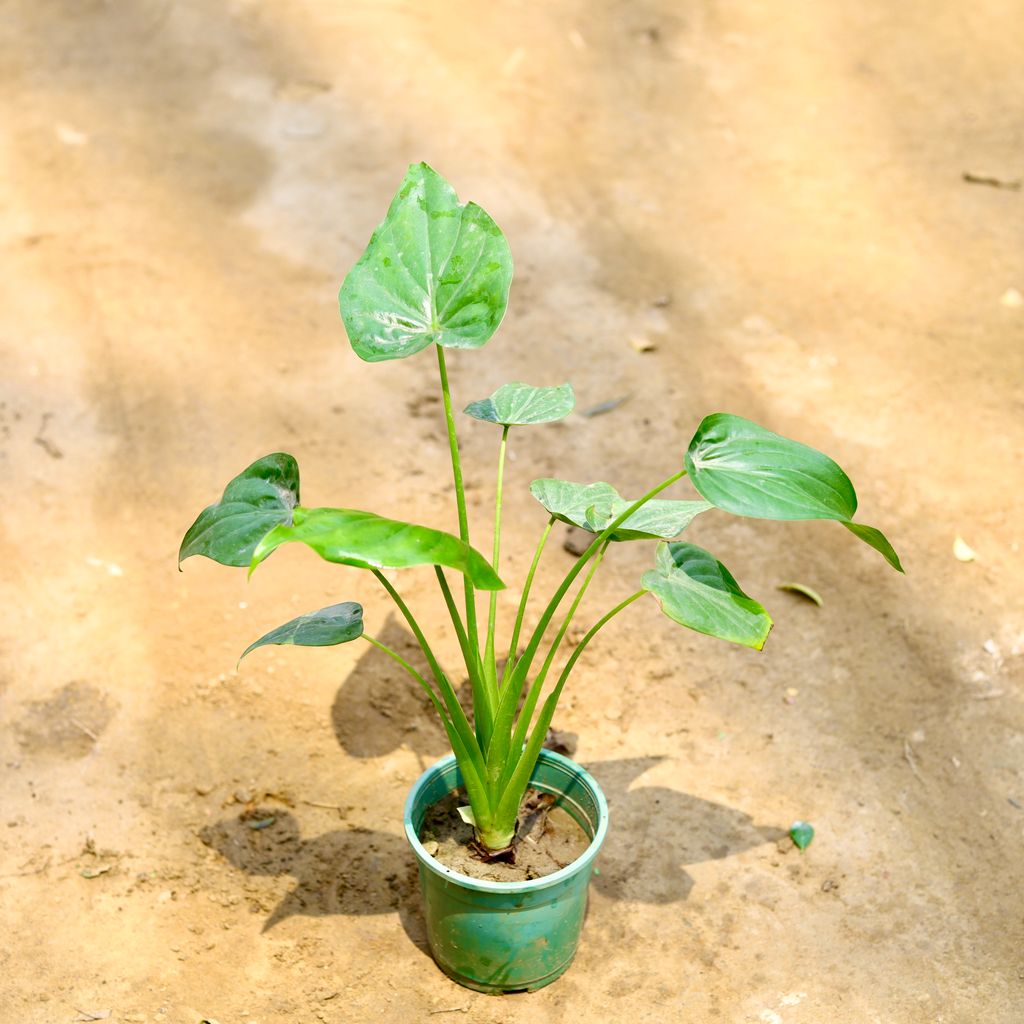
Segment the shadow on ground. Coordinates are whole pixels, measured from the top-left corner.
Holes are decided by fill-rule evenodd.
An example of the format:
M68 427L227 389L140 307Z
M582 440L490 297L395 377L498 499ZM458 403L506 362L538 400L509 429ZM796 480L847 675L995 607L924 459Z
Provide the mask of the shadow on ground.
M425 933L420 909L414 858L403 837L359 827L340 829L305 838L295 815L270 808L257 808L202 829L198 837L240 870L255 876L291 876L296 883L265 920L264 932L290 916L369 915L398 912L405 930L415 945L425 949ZM740 811L664 787L628 787L658 761L658 757L597 762L588 767L605 789L614 822L599 862L600 874L595 877L596 887L608 898L664 905L687 899L694 883L684 866L729 856L785 836L784 829L755 826L750 817ZM680 827L688 838L681 846L678 839Z

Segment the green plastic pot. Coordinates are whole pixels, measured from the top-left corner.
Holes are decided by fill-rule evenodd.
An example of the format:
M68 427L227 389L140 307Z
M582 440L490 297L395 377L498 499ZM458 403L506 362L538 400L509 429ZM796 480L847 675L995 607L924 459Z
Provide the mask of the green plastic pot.
M556 980L572 964L585 916L588 886L596 857L607 832L608 812L605 797L594 779L583 768L564 756L544 750L531 778L531 787L556 796L556 804L570 814L591 838L589 847L575 862L549 876L522 882L496 882L474 879L445 867L425 850L418 837L428 808L462 783L454 755L447 756L425 772L413 786L406 804L404 819L406 835L417 857L429 944L436 963L448 976L465 987L488 993L534 991Z

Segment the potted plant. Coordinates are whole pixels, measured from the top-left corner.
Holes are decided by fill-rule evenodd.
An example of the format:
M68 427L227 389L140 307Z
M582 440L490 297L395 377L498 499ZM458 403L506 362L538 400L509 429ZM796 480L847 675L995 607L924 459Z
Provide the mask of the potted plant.
M485 991L529 990L550 983L569 966L577 945L593 862L607 829L607 809L598 786L583 768L543 747L559 699L582 653L605 624L649 593L669 618L694 630L761 650L773 621L711 553L678 538L696 517L714 508L746 517L781 520L834 519L902 572L898 556L880 531L853 521L858 501L849 478L830 457L737 416L718 412L701 421L680 463L637 500L623 499L610 484L539 479L530 490L549 515L526 574L509 642L498 644L496 592L505 586L499 575L503 477L509 430L558 420L573 411L571 386L536 387L514 382L465 407L466 414L500 428L491 558L472 547L446 357L448 349L480 349L504 317L513 269L508 244L494 221L476 204L460 205L451 185L425 164L411 166L384 219L340 290L341 314L354 351L367 362L404 358L432 347L436 360L454 478L459 535L348 508L314 507L301 504L297 463L280 452L259 459L228 484L220 501L204 510L183 538L178 561L197 554L252 571L284 543L302 542L328 561L369 570L387 591L421 647L430 673L423 673L364 629L361 605L348 601L300 616L254 641L242 656L266 644L328 646L363 639L390 656L428 696L449 738L453 753L423 774L410 794L405 813L406 833L418 860L431 947L438 964L460 983ZM466 794L461 812L479 862L506 862L516 859L518 824L527 791L550 795L585 832L586 850L575 861L541 877L506 882L477 878L442 863L422 834L427 813L457 790ZM431 566L460 648L472 696L468 711L387 570ZM657 542L653 566L630 593L597 619L560 661L567 632L610 544L645 540ZM536 569L557 520L588 531L593 538L540 609L535 628L524 630ZM657 496L687 476L699 497L667 500ZM447 573L461 576L461 600L453 591Z

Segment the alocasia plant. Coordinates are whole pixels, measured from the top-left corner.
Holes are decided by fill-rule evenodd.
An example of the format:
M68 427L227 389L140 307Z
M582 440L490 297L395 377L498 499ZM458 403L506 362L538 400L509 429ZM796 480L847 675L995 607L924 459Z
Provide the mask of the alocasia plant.
M766 610L744 592L723 564L699 546L676 540L698 515L713 509L755 518L783 520L829 519L838 521L902 572L898 556L879 530L853 521L858 501L849 478L830 457L734 415L717 413L702 420L678 468L636 500L624 498L607 482L583 484L554 479L534 480L530 491L549 515L527 573L508 645L496 648L496 592L505 586L499 576L503 477L509 430L559 420L574 410L572 386L536 387L513 382L464 408L469 416L501 427L491 559L472 548L445 350L481 348L498 328L506 308L513 267L508 244L494 221L476 204L460 205L451 185L423 163L411 166L381 225L340 289L341 314L351 343L358 356L370 362L408 357L434 346L455 483L458 535L346 508L312 508L300 505L298 464L281 452L261 458L228 484L220 501L204 510L183 538L178 562L197 553L227 565L256 567L285 542L302 542L328 561L370 570L393 599L426 656L429 679L363 628L362 607L350 601L300 616L255 641L243 654L267 644L329 646L362 638L391 656L428 695L443 724L461 770L479 847L485 855L502 855L512 843L519 808L565 683L588 643L611 618L649 592L669 618L696 631L761 650L773 623ZM642 575L638 588L593 622L551 682L550 677L566 633L607 549L614 542L657 540L653 568ZM422 629L384 570L431 565L461 649L472 692L471 716L467 714ZM528 637L522 630L538 564L556 520L587 530L594 536L543 608ZM701 499L667 500L656 497L687 475ZM452 592L445 569L462 575L462 603ZM544 636L567 600L569 604L541 658ZM477 592L488 593L486 618L479 618Z

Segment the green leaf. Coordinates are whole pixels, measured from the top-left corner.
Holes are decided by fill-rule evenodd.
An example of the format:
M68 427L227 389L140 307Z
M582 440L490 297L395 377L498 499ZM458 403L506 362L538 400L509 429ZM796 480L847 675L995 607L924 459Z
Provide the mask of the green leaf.
M789 834L793 842L801 851L806 849L810 844L814 836L815 831L812 825L803 821L795 821L790 828Z
M469 404L463 411L475 419L506 426L540 424L559 420L571 413L575 405L575 396L571 384L549 387L535 387L519 382L514 382L502 386L488 398Z
M715 506L736 515L775 520L832 519L840 522L861 539L880 552L897 571L903 571L895 551L880 530L850 522L857 509L857 497L850 479L832 459L817 450L771 432L744 418L719 412L702 420L685 456L685 468L698 492Z
M507 241L491 217L476 204L460 205L453 187L425 163L411 165L384 219L375 231L363 255L345 279L339 297L342 317L353 349L364 360L373 362L410 356L433 343L452 348L477 348L486 343L499 325L506 309L513 264Z
M856 494L848 477L832 459L810 447L784 438L738 416L720 413L705 417L693 438L686 454L686 469L694 485L701 495L718 507L735 515L781 520L835 519L841 521L851 519L857 508Z
M476 587L483 590L503 590L504 585L485 558L480 553L451 534L430 528L393 520L367 512L349 509L323 508L312 509L296 508L293 526L278 526L263 538L253 553L250 572L284 542L303 542L327 561L370 569L401 568L423 565L437 565L449 567L465 574Z
M256 461L228 484L220 501L204 510L185 534L179 552L178 563L193 555L202 555L225 565L241 567L249 564L257 544L277 525L292 523L293 511L299 500L299 473L297 464L293 456L283 453L274 453Z
M858 523L844 522L844 526L857 537L882 554L893 568L902 573L904 572L899 557L886 537L876 528Z
M242 654L240 660L257 648L267 645L292 645L317 647L338 645L359 638L363 633L363 609L357 602L344 602L302 615L269 632L250 645Z
M530 487L531 493L547 511L561 521L595 533L600 533L616 518L627 510L633 503L622 498L612 485L603 482L580 484L562 480L545 478L533 481ZM654 500L646 503L619 526L609 539L617 541L648 539L669 539L681 534L698 514L713 507L711 503L704 501Z
M727 569L706 550L685 542L658 545L655 569L644 574L640 584L658 599L663 611L669 618L696 631L756 649L761 650L773 623L765 608L744 593Z

